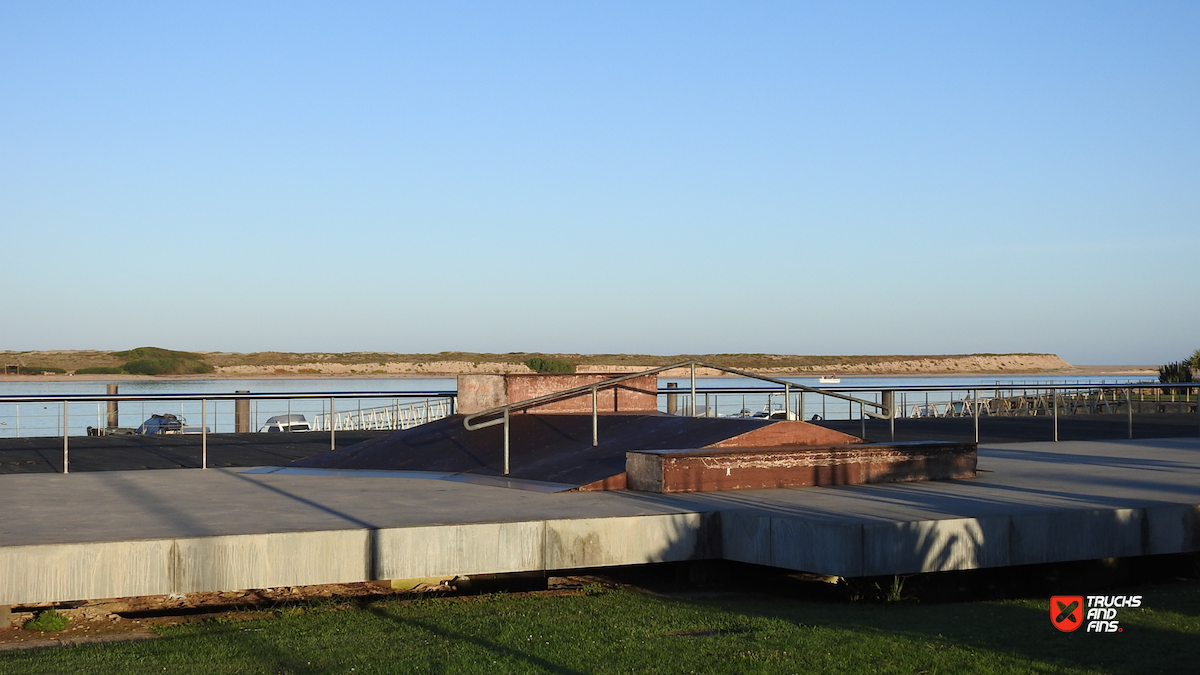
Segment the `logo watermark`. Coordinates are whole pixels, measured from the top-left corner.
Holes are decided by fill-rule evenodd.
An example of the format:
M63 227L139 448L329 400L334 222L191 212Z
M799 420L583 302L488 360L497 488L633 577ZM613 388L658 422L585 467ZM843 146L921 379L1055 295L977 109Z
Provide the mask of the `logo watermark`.
M1088 596L1052 596L1050 603L1050 614L1052 626L1063 632L1072 632L1082 627L1086 632L1107 633L1123 632L1118 615L1118 610L1141 607L1142 595L1131 596L1120 595L1114 596L1090 595Z

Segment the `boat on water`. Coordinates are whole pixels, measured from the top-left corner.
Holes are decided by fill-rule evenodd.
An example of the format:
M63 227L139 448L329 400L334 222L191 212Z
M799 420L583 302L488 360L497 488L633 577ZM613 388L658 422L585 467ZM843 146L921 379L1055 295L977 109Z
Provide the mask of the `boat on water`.
M824 384L836 384L841 382L841 380L836 374L832 374L827 376L823 376L819 378L819 383Z
M311 430L310 425L304 415L300 414L287 414L270 417L258 432L262 433L291 432L306 432Z

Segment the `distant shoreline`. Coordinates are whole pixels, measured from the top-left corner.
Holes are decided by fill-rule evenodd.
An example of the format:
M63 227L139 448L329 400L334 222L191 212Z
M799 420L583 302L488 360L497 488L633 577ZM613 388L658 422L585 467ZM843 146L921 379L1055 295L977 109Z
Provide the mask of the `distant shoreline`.
M1053 354L1035 353L930 355L787 355L762 353L678 355L612 354L564 354L441 352L436 354L404 354L379 352L313 353L260 352L254 353L206 352L175 352L151 346L123 352L88 350L0 351L0 365L17 366L31 372L42 370L48 374L0 375L0 381L133 381L148 380L340 379L453 378L460 374L525 374L534 372L525 364L545 360L569 363L577 373L633 373L686 361L709 362L738 370L779 377L818 377L969 376L1035 377L1039 375L1144 376L1157 374L1156 366L1074 366ZM209 369L203 374L145 375L124 374L124 366L134 358L141 364L165 361L186 367L145 369L140 372L182 372ZM703 377L726 377L725 372L700 366L695 373ZM662 372L661 377L688 376L690 369ZM71 374L84 369L116 371L120 373ZM57 369L66 374L52 374Z
M261 373L241 374L219 373L154 376L118 374L108 375L0 375L0 382L44 382L67 381L106 382L189 380L235 381L240 380L337 380L360 379L366 380L421 379L455 379L459 372L408 373ZM925 377L930 378L976 376L992 376L1008 378L1036 378L1040 376L1110 376L1119 377L1157 376L1157 367L1145 366L1074 366L1065 369L1050 371L1043 370L1023 372L1014 371L902 372L836 373L841 379L854 379L880 377ZM821 377L820 372L799 373L770 373L774 376L792 378ZM724 374L703 374L704 378L736 376ZM680 375L671 374L663 376L675 379Z

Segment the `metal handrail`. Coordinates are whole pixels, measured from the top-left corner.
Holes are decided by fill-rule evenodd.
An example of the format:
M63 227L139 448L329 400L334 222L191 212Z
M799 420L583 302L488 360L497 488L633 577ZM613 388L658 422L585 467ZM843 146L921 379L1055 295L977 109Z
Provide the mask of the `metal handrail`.
M328 399L331 418L335 411L334 399L341 398L447 398L451 400L450 413L455 412L457 391L414 391L409 392L318 392L296 393L239 393L125 394L61 394L30 396L10 395L0 395L0 403L51 402L62 402L63 460L63 474L69 473L69 449L68 404L82 402L115 402L175 400L180 401L201 401L201 469L208 469L208 429L206 425L208 401L229 400L243 400ZM329 433L331 450L336 449L334 424L330 425Z
M979 442L979 418L981 409L986 409L986 402L981 403L980 392L995 391L1013 392L1034 390L1047 392L1052 400L1047 405L1053 418L1053 441L1059 441L1058 428L1059 410L1067 400L1063 392L1095 391L1124 394L1128 421L1128 438L1133 439L1133 393L1148 390L1172 390L1172 404L1175 391L1184 395L1183 404L1189 404L1192 388L1197 390L1197 401L1200 401L1200 384L1195 382L1181 383L1166 383L1150 381L1120 383L1005 384L969 385L913 385L841 387L821 390L806 389L837 397L834 391L876 391L882 394L925 391L956 392L970 393L970 397L962 400L974 419L975 442ZM778 393L779 388L753 387L693 387L691 393L694 402L697 393L710 394ZM890 420L893 441L895 433L895 400L888 416L866 415ZM679 388L657 388L658 395L684 393Z
M504 475L508 475L510 462L509 423L512 412L573 398L590 393L592 400L592 447L598 446L598 394L601 389L617 388L622 382L685 367L690 368L690 375L692 400L695 401L697 367L713 369L722 372L782 385L785 393L785 417L790 416L790 393L793 388L860 404L860 409L865 415L880 419L886 419L892 414L883 404L762 375L697 360L690 360L625 375L521 401L506 404L468 415L463 420L464 429L472 431L503 424ZM866 411L867 406L887 411L885 415ZM476 423L478 418L496 418Z

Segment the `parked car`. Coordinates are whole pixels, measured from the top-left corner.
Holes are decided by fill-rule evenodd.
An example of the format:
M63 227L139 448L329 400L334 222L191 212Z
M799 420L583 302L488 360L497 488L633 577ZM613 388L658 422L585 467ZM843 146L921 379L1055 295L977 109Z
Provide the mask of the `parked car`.
M300 414L288 414L270 417L259 431L260 433L287 432L306 432L312 430L304 415Z
M154 414L137 428L135 433L148 435L159 434L181 434L186 421L173 414L166 414Z

